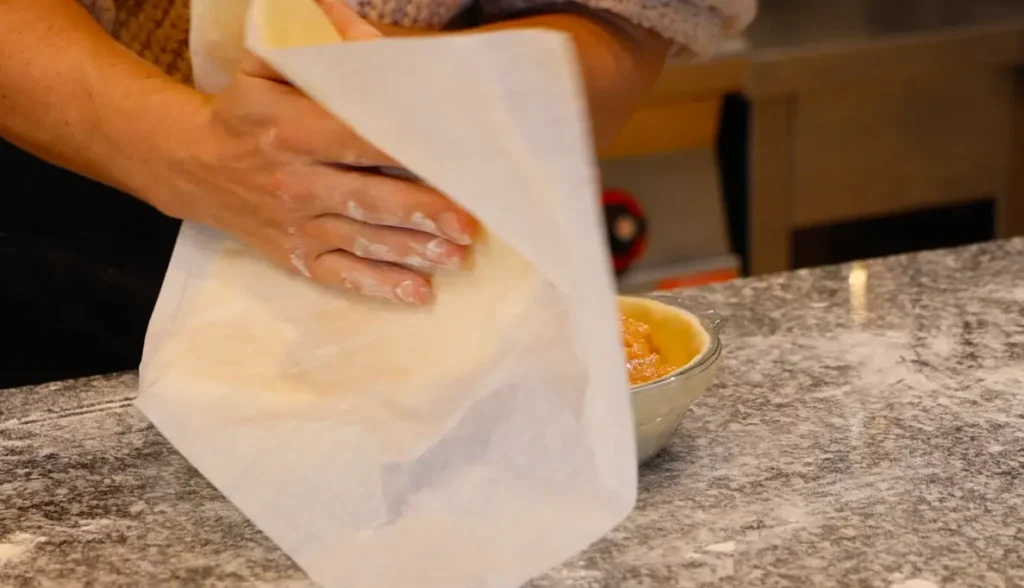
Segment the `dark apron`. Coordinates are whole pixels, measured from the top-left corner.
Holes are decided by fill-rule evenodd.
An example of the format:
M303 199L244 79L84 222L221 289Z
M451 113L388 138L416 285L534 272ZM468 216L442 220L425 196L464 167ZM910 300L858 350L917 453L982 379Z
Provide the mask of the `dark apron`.
M146 329L180 224L129 196L46 163L0 140L0 330L5 348L0 354L0 388L137 368Z

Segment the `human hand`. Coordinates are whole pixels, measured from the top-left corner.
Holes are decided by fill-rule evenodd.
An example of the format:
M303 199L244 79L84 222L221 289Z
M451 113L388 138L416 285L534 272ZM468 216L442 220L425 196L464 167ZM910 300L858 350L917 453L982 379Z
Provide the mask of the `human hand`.
M212 226L237 236L266 257L321 284L373 297L421 305L432 300L431 273L460 267L477 227L470 215L435 190L420 184L373 173L374 166L396 166L395 162L290 85L257 58L249 54L228 89L208 99L187 136L187 149L176 165L171 184L159 187L149 200L169 215ZM321 0L321 5L346 40L373 40L381 34L338 0Z

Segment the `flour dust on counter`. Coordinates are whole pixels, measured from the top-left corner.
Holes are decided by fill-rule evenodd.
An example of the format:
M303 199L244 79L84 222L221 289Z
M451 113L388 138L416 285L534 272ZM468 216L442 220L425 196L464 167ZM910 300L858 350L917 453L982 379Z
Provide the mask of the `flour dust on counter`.
M1024 508L1024 490L1018 482L1024 461L1024 295L1024 241L1018 240L800 271L695 290L686 294L693 304L711 306L730 319L722 336L725 352L716 386L692 408L668 450L642 471L637 509L624 523L581 556L533 583L530 587L697 586L1003 586L1024 585L1024 533L1015 522Z
M724 351L715 385L690 410L668 448L641 471L637 508L624 522L583 553L531 582L530 588L865 586L889 588L1004 587L1024 585L1024 486L1020 485L1024 448L1024 239L800 271L686 291L687 303L716 309L729 320L722 335ZM126 402L138 384L133 374L0 391L0 542L7 557L0 566L0 585L207 586L312 586L298 568L186 463Z
M138 386L135 374L114 375L0 391L0 586L74 585L131 586L263 585L313 588L301 571L185 461L131 405Z

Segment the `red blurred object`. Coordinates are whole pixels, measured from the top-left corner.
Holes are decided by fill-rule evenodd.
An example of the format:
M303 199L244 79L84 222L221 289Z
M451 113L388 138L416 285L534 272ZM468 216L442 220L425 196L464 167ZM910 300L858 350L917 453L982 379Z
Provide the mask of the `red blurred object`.
M616 273L622 275L642 255L647 243L647 227L645 214L636 197L626 191L618 189L607 189L602 195L602 199L609 241Z
M704 272L702 272L665 279L658 282L656 290L671 290L706 285L714 283L729 281L738 278L738 272L734 269L721 269Z

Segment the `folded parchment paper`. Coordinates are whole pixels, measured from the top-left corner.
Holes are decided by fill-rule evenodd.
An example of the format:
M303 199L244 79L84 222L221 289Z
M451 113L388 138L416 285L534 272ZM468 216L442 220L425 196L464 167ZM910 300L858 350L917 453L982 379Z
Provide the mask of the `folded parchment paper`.
M323 28L325 17L311 0L193 0L193 55L199 87L214 92L225 83L245 43L303 91L426 181L466 207L486 226L471 272L437 278L437 303L427 310L376 304L334 293L269 265L228 236L186 223L181 232L147 336L138 406L177 449L312 577L325 587L512 588L585 548L629 513L635 500L636 464L632 419L582 89L571 43L560 34L539 31L341 43Z

